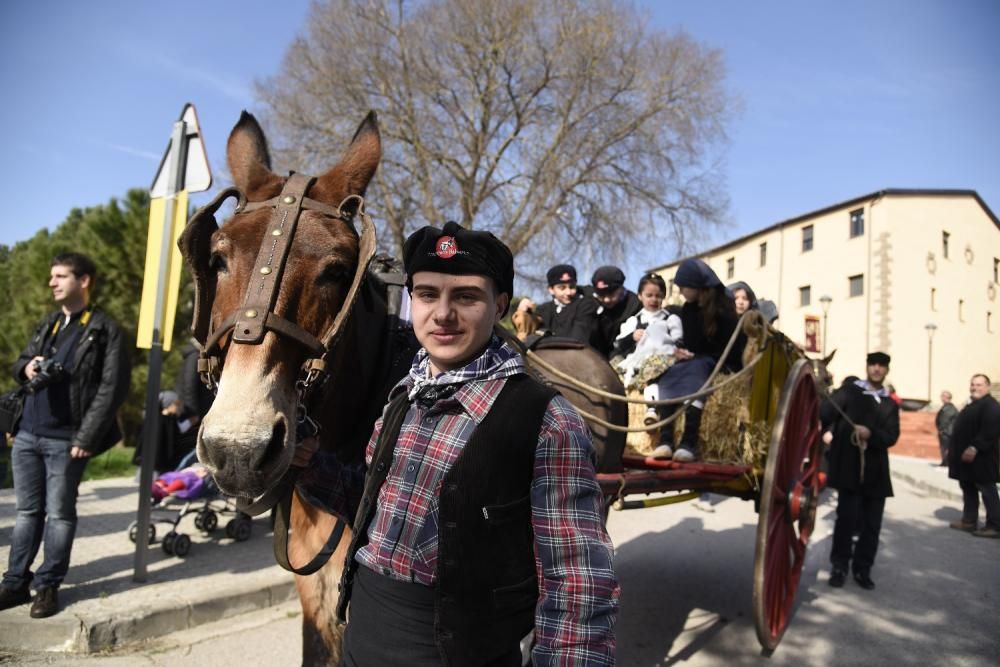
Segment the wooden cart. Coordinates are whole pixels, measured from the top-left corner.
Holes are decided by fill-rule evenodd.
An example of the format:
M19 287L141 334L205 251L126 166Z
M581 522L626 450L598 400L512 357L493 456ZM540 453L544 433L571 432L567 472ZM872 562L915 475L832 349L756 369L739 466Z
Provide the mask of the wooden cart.
M788 626L805 559L807 544L814 526L818 496L822 486L820 468L821 446L818 414L819 398L811 364L780 332L773 332L760 351L761 356L751 372L749 409L751 422L766 423L771 437L759 465L740 465L706 462L681 463L638 456L623 455L624 472L597 475L608 507L624 510L695 499L700 493L709 492L753 500L759 513L754 568L753 609L758 639L766 651L773 651ZM666 497L649 498L650 493L669 493Z

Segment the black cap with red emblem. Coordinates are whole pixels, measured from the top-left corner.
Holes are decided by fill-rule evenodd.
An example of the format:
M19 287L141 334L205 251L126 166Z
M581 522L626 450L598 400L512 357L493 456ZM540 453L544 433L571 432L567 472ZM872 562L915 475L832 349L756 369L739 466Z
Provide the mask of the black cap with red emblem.
M492 233L465 229L456 222L448 221L443 229L427 226L413 233L405 242L403 248L403 261L407 276L407 289L412 290L412 277L416 272L425 271L458 275L484 275L493 279L499 292L513 296L513 257L509 248Z
M608 294L623 286L625 282L625 274L616 266L607 265L602 266L595 270L592 277L592 285L596 293L601 294Z
M577 284L577 273L574 266L566 264L559 264L550 268L547 272L547 281L549 287L562 283L566 283Z

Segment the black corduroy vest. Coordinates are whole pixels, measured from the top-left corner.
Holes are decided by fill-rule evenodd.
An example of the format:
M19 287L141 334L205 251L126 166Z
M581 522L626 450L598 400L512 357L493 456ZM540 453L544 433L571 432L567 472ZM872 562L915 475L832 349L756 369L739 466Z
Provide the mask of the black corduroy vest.
M435 638L445 665L474 665L486 663L508 650L533 628L538 589L531 518L530 489L533 477L535 453L544 414L556 391L524 375L509 377L490 410L444 478L439 497L439 525L435 606ZM376 498L392 464L393 450L408 405L403 394L391 400L369 471L341 584L338 618L343 621L357 566L354 555L366 543L368 529L375 514Z

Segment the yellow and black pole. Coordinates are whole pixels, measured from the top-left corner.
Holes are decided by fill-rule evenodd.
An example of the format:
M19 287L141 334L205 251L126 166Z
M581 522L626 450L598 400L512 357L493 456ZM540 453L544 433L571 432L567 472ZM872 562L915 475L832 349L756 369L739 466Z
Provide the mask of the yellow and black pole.
M164 352L170 349L183 260L175 242L186 224L188 192L207 189L212 182L193 105L186 104L179 120L174 123L169 144L151 189L150 222L148 230L145 271L136 346L149 350L148 375L144 422L142 436L139 499L135 535L134 582L145 582L147 575L147 550L153 534L151 530L151 489L161 430L160 384ZM192 152L196 155L193 164L190 158Z

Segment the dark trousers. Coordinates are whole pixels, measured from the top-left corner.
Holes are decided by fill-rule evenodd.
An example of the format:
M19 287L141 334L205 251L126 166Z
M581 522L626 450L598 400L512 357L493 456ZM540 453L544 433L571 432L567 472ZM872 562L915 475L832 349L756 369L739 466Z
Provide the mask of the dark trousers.
M401 582L373 572L364 566L359 566L353 585L347 625L343 639L341 667L379 667L397 665L411 667L437 667L444 663L434 639L434 589L414 583ZM515 643L500 658L481 663L485 667L520 667L520 647Z
M854 572L866 572L872 567L878 547L879 536L886 497L867 496L852 491L838 490L837 518L835 524L832 549L830 559L833 566L838 569L847 570L849 563ZM859 535L856 545L852 538L857 531Z
M36 588L58 587L66 576L77 525L76 507L78 488L87 462L87 458L71 458L71 441L44 437L20 431L15 438L12 453L13 475L16 498L16 518L11 541L8 568L3 577L3 586L18 590L31 583L34 575ZM32 574L30 569L44 538L44 554L43 561L36 574Z
M1000 531L1000 496L995 483L978 483L970 481L960 481L960 485L963 495L963 521L967 523L978 523L979 497L981 493L986 512L986 526Z

